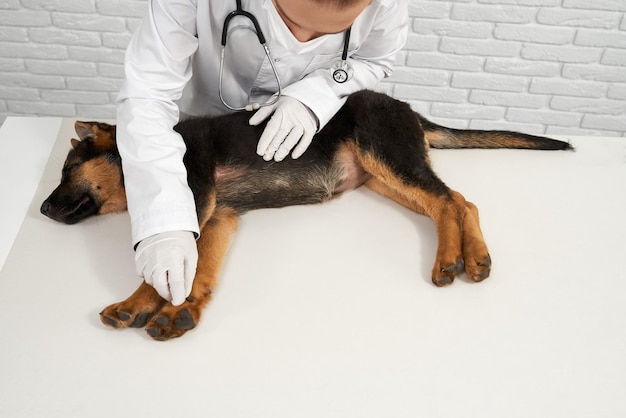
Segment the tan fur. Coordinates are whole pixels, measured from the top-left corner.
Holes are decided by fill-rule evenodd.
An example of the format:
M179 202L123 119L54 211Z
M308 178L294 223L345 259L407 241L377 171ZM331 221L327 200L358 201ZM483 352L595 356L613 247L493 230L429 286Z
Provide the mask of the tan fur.
M110 164L105 157L100 157L82 164L79 168L79 176L90 183L90 189L95 191L98 196L104 203L100 209L99 214L103 214L119 212L126 210L127 206L126 196L124 190L119 186L122 180L118 169Z

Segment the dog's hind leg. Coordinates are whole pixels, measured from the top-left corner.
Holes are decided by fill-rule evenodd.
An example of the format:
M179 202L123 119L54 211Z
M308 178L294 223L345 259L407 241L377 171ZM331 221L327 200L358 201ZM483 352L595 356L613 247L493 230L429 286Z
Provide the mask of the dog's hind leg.
M218 207L202 229L200 237L197 242L199 257L197 270L193 285L191 294L184 303L178 306L174 306L168 303L164 305L151 317L146 326L147 333L156 340L162 341L181 336L186 332L196 326L200 319L203 308L209 301L216 286L219 272L224 258L238 223L238 216L231 208Z
M435 224L438 238L437 256L432 273L432 281L439 286L450 284L457 274L465 270L465 258L470 264L467 271L474 280L486 278L489 273L489 256L481 234L475 207L467 202L461 194L450 189L439 179L430 167L428 155L428 144L425 139L423 126L409 105L381 94L369 91L361 91L350 96L346 104L349 119L354 123L354 140L349 146L362 168L374 178L368 181L371 188L416 211L432 218Z
M426 215L424 208L419 205L414 201L409 200L404 194L402 194L388 186L377 178L373 177L366 182L365 185L372 190L384 196L417 213L422 215Z
M488 277L490 273L491 261L487 246L484 240L479 222L478 208L471 202L465 201L466 208L462 224L462 249L465 271L468 277L476 282L481 281ZM370 189L382 195L395 201L405 207L415 212L423 215L427 215L426 210L416 202L411 200L405 195L388 186L376 178L372 178L364 184Z
M478 209L473 203L466 201L466 212L463 221L463 251L465 266L465 271L468 277L474 281L478 282L484 280L489 276L491 269L491 258L480 227Z
M398 173L398 167L391 168L380 158L355 146L354 151L362 167L374 177L365 184L371 189L418 213L431 217L435 223L438 240L437 256L432 273L432 282L438 286L450 284L456 276L465 270L473 280L482 280L488 276L490 266L488 250L484 242L478 221L477 211L474 205L466 201L461 194L450 189L442 183L424 162L415 175ZM465 266L465 259L469 264Z

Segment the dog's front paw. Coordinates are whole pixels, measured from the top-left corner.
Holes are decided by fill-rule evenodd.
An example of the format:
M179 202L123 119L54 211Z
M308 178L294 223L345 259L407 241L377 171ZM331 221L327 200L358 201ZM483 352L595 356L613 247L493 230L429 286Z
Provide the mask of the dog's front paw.
M167 303L166 301L159 296L152 286L148 285L143 281L139 288L127 299L121 302L113 304L105 308L100 314L100 318L103 324L118 329L133 327L140 328L145 326L149 319Z
M201 309L194 303L194 299L191 297L180 306L175 306L168 304L162 307L161 310L154 314L146 325L146 332L154 339L160 341L165 341L170 339L179 337L195 327L199 320Z
M100 318L103 324L113 328L120 329L131 327L136 328L144 327L148 321L158 309L161 305L146 305L136 306L126 301L107 306L100 314Z

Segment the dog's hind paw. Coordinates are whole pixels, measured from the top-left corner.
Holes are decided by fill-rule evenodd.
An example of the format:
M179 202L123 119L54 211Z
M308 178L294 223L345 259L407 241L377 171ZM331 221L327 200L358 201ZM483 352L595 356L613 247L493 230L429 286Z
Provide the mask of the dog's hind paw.
M466 202L467 207L463 223L463 255L465 262L465 271L469 279L475 282L480 282L490 276L492 261L486 244L480 229L478 211L475 205L470 202Z
M472 259L471 262L466 262L465 270L468 277L475 282L480 282L489 277L491 270L491 259L489 254L488 254L479 260Z
M439 287L450 285L454 280L457 275L464 271L464 262L462 258L458 257L455 263L448 263L444 265L440 266L436 266L433 272L432 280L435 285Z

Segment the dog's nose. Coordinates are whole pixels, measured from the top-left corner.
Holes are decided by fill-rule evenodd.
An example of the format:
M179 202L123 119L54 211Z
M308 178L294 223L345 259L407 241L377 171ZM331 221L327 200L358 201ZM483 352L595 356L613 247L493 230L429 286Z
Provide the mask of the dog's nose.
M47 215L50 209L50 204L48 200L45 200L41 206L40 211L42 214Z

